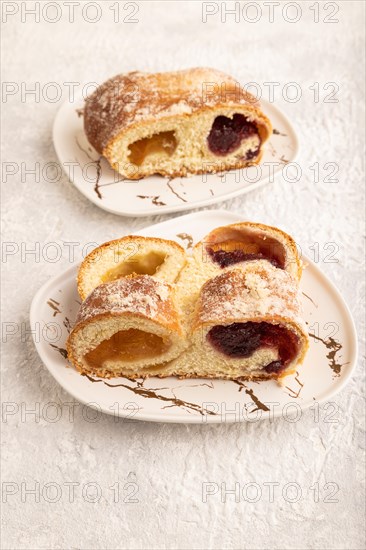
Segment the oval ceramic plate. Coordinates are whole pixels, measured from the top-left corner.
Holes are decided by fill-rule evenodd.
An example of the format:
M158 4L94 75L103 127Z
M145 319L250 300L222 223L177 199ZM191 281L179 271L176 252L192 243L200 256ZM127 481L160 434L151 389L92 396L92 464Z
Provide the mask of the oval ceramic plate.
M112 213L127 216L146 216L187 210L212 204L243 194L273 180L274 176L279 173L288 162L293 162L298 152L298 142L295 131L285 116L272 104L262 100L261 105L264 112L270 119L273 125L274 133L268 143L260 165L218 174L169 179L156 175L137 181L125 180L111 168L106 160L97 153L89 143L83 129L83 98L73 103L66 102L58 112L54 122L53 133L54 146L62 167L77 189L96 205Z
M346 384L356 363L357 350L355 329L350 313L339 292L315 264L306 259L308 265L303 274L301 285L305 321L309 324L310 348L303 365L299 366L296 376L286 377L283 387L272 381L256 383L215 380L179 379L171 377L165 379L151 378L144 381L121 378L106 380L82 376L68 364L66 358L65 343L78 311L80 302L76 286L77 265L73 266L44 285L33 299L30 317L32 330L37 327L35 342L38 353L50 372L63 388L79 401L106 413L134 419L164 422L195 423L217 423L270 418L291 413L301 414L301 410L309 407L334 395ZM188 215L146 228L138 234L177 240L189 250L193 244L216 227L238 221L238 216L224 211L205 211ZM184 233L177 233L178 226L184 228Z

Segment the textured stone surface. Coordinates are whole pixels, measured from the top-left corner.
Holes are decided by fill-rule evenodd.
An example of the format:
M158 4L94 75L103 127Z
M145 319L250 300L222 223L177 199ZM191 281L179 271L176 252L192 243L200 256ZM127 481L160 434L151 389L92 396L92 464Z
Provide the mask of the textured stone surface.
M76 405L73 422L66 405L73 400L54 381L38 357L27 330L29 306L34 293L47 279L70 265L65 242L81 242L75 249L75 260L80 259L85 243L106 241L169 217L130 219L107 214L86 200L63 176L55 183L18 172L3 182L3 239L20 247L3 265L3 323L15 323L19 329L3 346L2 397L9 414L2 426L3 454L3 491L12 492L3 506L3 548L146 549L183 548L277 548L357 549L365 547L363 511L364 479L364 365L361 358L350 384L328 404L320 404L318 422L315 409L304 412L298 423L280 419L270 423L202 426L166 425L122 421L103 415L95 423L87 420L88 409ZM224 24L218 14L201 23L201 3L142 2L137 16L139 23L114 23L109 1L101 3L102 17L96 25L81 20L81 6L75 8L75 23L68 23L66 7L58 23L34 22L34 15L21 22L19 12L3 24L3 80L32 87L54 81L61 85L66 100L66 82L100 82L116 73L131 70L173 70L197 65L210 66L232 73L243 82L279 82L275 95L276 102L296 124L301 141L301 180L293 185L280 176L274 183L252 193L218 205L254 220L277 225L291 233L310 257L319 246L320 266L341 289L353 313L359 334L363 334L363 163L364 75L362 62L364 2L339 2L338 24L314 23L309 2L302 2L302 18L293 25L283 20L280 6L271 25L265 8L258 23L234 22L231 15ZM3 104L3 161L28 168L56 161L52 143L52 122L60 103L27 97L23 103L18 92ZM257 483L262 493L257 502L235 501L233 494L222 503L220 483L230 489L240 483L240 491L249 482ZM19 250L39 244L43 256L55 254L45 243L56 242L64 252L57 263L29 255L23 259ZM295 81L302 87L302 100L292 104L281 97L282 85ZM98 483L102 494L98 503L91 503L81 490L90 482ZM291 487L285 499L281 491L288 482L298 482L303 497L291 504ZM324 179L332 170L322 168L327 161L339 163L338 183L329 183ZM339 84L338 103L323 103L332 88L323 89L327 81ZM218 492L203 502L202 484L210 481ZM21 482L30 490L37 481L40 485L40 499L22 493ZM46 407L49 402L57 403L62 414L57 422L50 422L56 410ZM335 264L325 261L330 251L326 243L336 243ZM320 102L314 103L313 82L320 83ZM76 482L74 502L69 496L67 482ZM121 491L118 503L110 487L119 482ZM137 502L124 502L138 484ZM314 184L314 162L320 165L320 181ZM41 412L23 417L26 407ZM278 483L270 500L268 484ZM57 502L51 503L58 485L61 492ZM331 13L320 6L320 19ZM329 503L334 484L340 489ZM57 484L47 492L46 483ZM120 10L123 18L132 10ZM318 483L319 499L314 493Z

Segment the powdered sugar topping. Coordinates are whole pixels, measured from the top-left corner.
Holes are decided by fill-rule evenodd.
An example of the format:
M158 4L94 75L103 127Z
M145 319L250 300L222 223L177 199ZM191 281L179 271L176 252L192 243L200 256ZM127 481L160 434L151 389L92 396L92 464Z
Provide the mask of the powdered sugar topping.
M127 313L141 315L155 319L161 314L162 307L170 311L172 306L171 295L171 286L146 275L130 278L122 278L115 281L103 284L94 289L92 293L88 296L81 306L76 324L86 321L98 315L101 315L106 313L121 314Z
M252 319L264 317L284 317L299 323L301 310L297 294L297 281L285 271L274 267L264 261L259 261L247 267L245 271L239 269L228 271L212 279L205 284L201 292L198 311L199 322L212 322L218 324L228 321L241 321L245 323L245 319Z

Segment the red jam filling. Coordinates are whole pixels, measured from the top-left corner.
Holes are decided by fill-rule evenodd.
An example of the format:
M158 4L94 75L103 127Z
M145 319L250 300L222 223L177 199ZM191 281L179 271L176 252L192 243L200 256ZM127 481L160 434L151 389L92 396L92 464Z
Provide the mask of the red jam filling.
M273 265L277 268L284 268L277 259L273 257L270 257L262 253L246 253L242 250L238 249L233 251L217 250L216 251L211 248L207 248L207 251L214 262L216 262L222 268L241 262L257 260L267 260Z
M293 360L297 353L298 347L298 338L294 333L281 326L265 322L249 322L245 323L234 323L230 325L219 325L212 328L207 334L207 338L211 345L219 352L229 357L236 358L249 358L258 348L269 347L278 349L279 359L270 363L262 368L268 373L279 373Z
M216 117L213 124L207 139L209 150L217 156L224 156L238 149L243 140L255 135L258 135L258 129L255 123L251 122L243 114L234 114L233 118L229 118L224 116L220 116ZM248 151L246 154L246 159L250 160L256 156L259 151L259 147L254 151Z

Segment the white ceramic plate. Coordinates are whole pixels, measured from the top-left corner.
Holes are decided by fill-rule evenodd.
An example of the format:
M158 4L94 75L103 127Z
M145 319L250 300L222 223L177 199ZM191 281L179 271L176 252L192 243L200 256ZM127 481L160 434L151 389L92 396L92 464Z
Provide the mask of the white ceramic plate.
M354 324L348 309L339 292L315 264L307 259L308 265L302 277L301 287L305 319L313 335L310 339L310 349L296 376L288 377L283 388L274 381L255 383L239 383L233 381L189 380L151 378L145 381L120 378L105 381L82 376L66 362L65 344L70 328L75 320L80 303L76 286L77 265L73 266L44 285L34 297L31 308L30 318L32 329L37 328L35 342L38 353L50 372L63 388L79 401L106 413L134 419L165 422L196 423L211 423L230 422L295 415L318 402L328 400L346 384L356 363L357 348ZM188 247L216 227L238 221L238 216L224 211L204 211L177 218L144 229L140 234L177 240ZM184 233L180 233L178 228L184 228Z
M53 133L54 146L61 165L66 173L77 189L96 205L112 213L127 216L146 216L187 210L212 204L243 194L273 180L288 162L293 162L298 152L298 142L295 131L286 117L272 103L261 100L262 109L272 122L274 133L267 145L261 164L244 169L231 171L223 174L202 175L185 178L168 179L156 175L138 181L124 180L111 168L106 160L97 153L89 143L83 129L82 107L84 102L81 98L73 103L66 102L58 112L54 122Z

